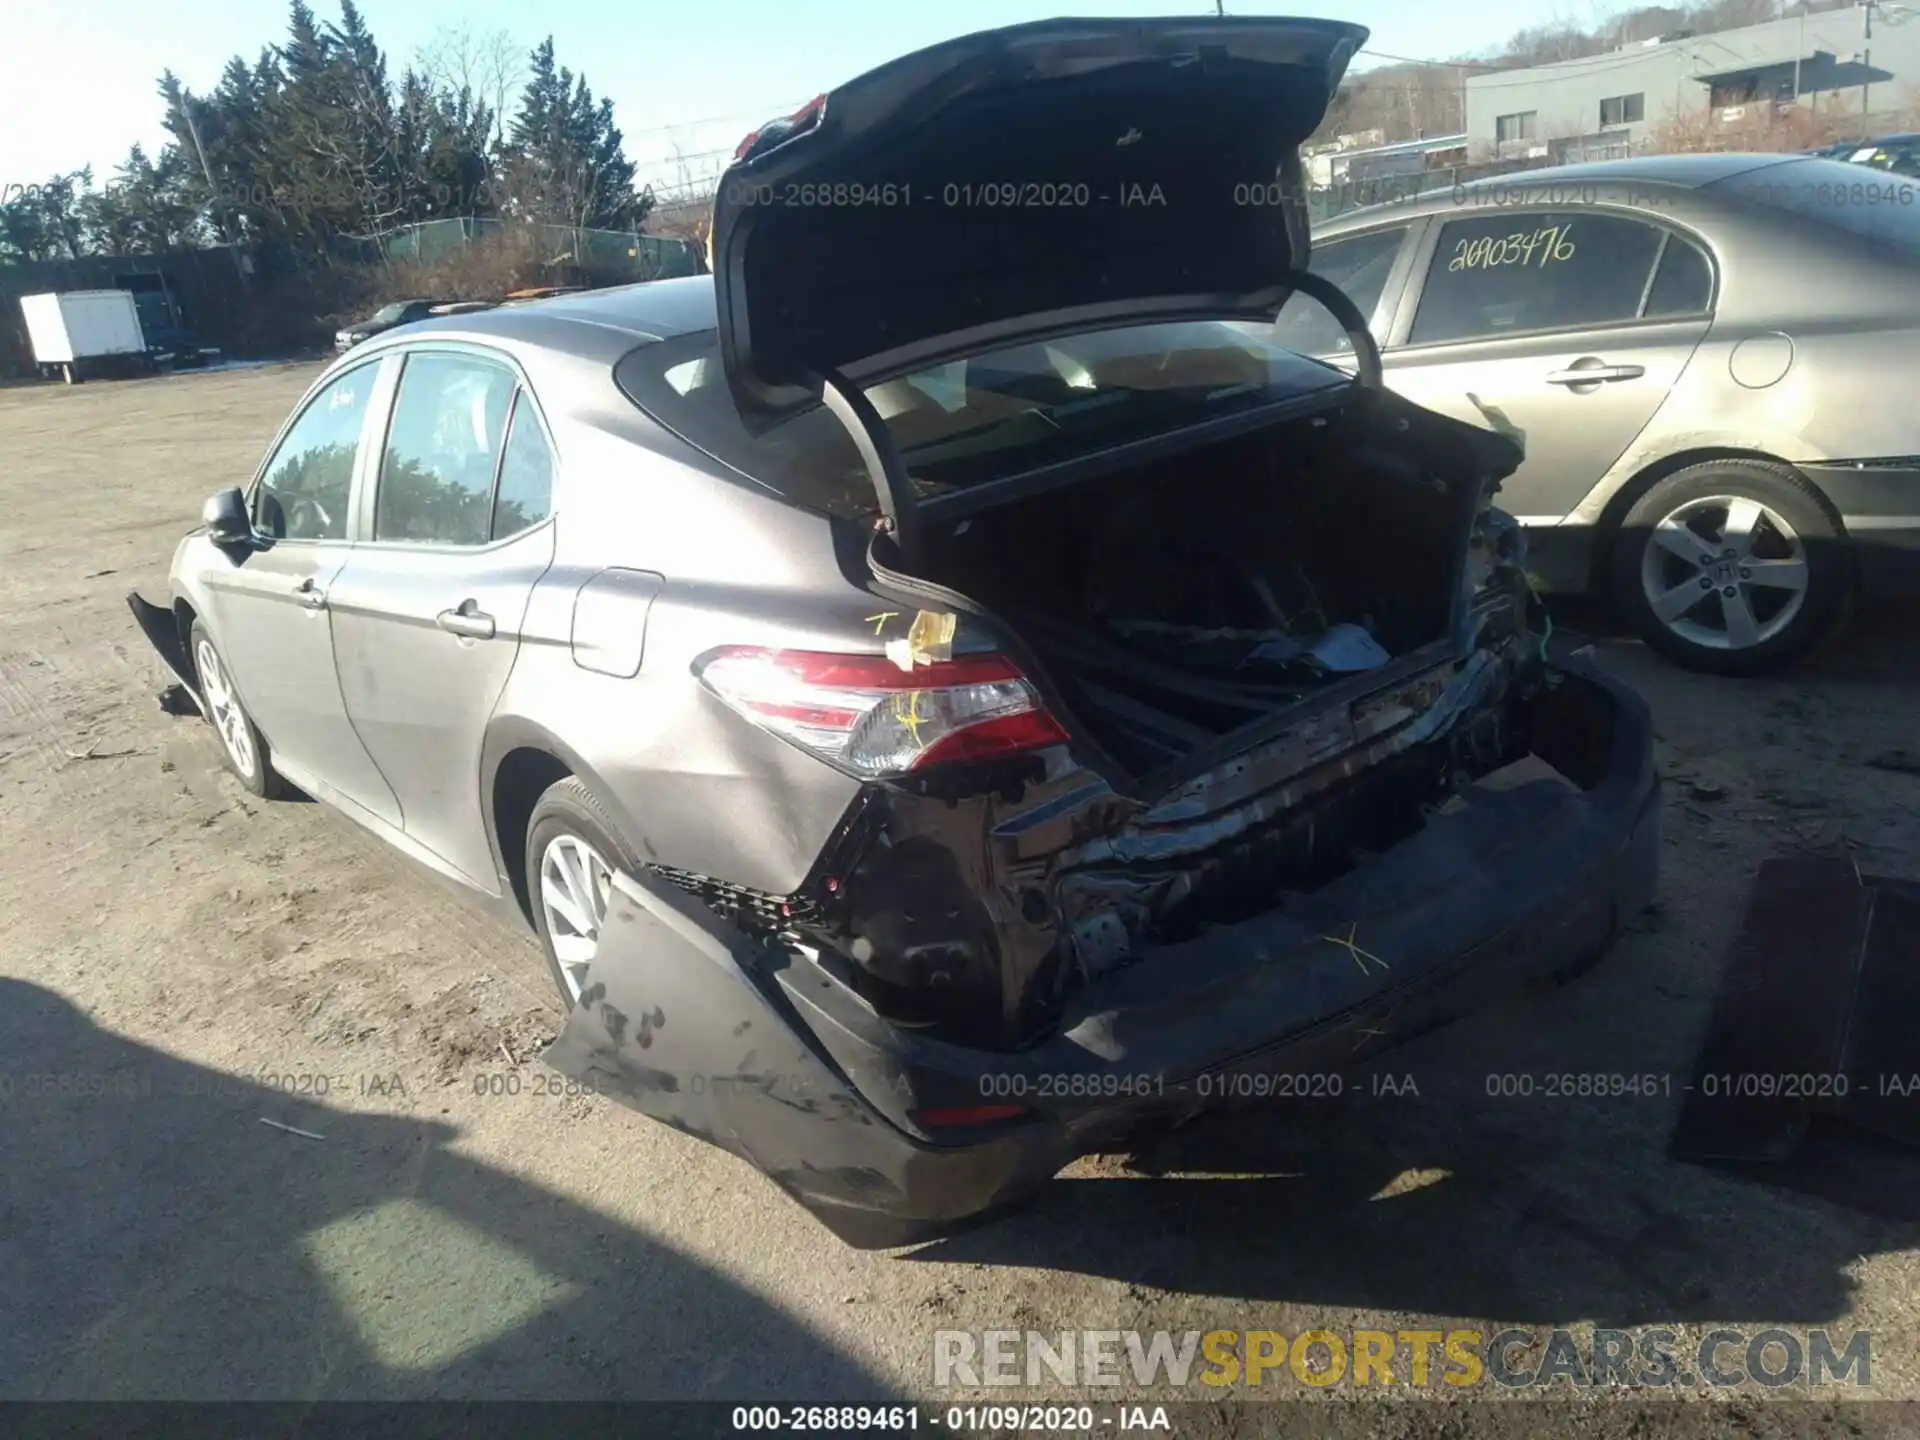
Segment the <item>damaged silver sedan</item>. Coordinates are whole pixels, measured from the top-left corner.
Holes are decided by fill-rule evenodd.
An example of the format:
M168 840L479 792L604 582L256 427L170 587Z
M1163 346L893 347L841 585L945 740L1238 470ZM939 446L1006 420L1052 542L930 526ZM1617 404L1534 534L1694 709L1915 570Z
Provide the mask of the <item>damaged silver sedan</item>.
M1336 21L1055 21L956 40L865 75L745 142L716 206L715 274L430 321L360 345L318 381L247 490L222 491L176 554L168 603L132 606L256 794L290 783L328 802L539 937L569 1014L549 1061L651 1115L744 1156L851 1244L906 1244L1029 1197L1062 1164L1152 1119L1203 1109L1243 1076L1343 1066L1534 975L1578 969L1654 894L1659 846L1649 719L1634 695L1533 632L1520 531L1490 501L1521 456L1513 442L1393 398L1352 304L1308 275L1298 153L1365 31ZM1358 378L1279 348L1271 322L1296 289L1328 305L1354 337ZM1288 205L1248 207L1235 182L1279 174Z

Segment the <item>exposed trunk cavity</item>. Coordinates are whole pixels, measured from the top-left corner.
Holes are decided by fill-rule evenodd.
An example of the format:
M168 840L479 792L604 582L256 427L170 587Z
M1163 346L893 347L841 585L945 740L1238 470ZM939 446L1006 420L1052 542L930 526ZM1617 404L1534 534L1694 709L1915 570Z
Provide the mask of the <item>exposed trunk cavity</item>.
M1392 424L1370 418L1319 417L1240 437L1002 506L953 525L928 526L912 567L917 576L976 600L1032 647L1076 724L1134 776L1150 774L1227 735L1359 674L1449 637L1480 488L1477 475L1436 470Z
M839 879L803 930L822 958L884 1018L963 1043L1013 1050L1048 1032L1074 993L1151 957L1284 914L1415 845L1484 776L1526 756L1540 673L1526 644L1518 531L1483 502L1500 468L1474 433L1385 396L1004 502L961 521L925 520L910 559L881 536L868 558L888 599L960 611L1019 659L1077 743L1071 754L1031 755L876 785L863 822L827 862Z

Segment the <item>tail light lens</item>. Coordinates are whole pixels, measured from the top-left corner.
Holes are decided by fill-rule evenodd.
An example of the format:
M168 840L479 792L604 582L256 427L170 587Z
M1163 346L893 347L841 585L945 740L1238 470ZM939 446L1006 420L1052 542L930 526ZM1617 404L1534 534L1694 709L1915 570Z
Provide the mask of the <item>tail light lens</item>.
M996 1123L1026 1116L1032 1112L1027 1107L1020 1105L984 1105L967 1107L925 1109L910 1112L911 1118L923 1128L932 1129L969 1127Z
M1044 708L1036 691L1012 662L1002 655L964 656L904 670L884 656L724 646L702 658L695 671L712 693L750 720L820 758L863 777L894 775L948 761L1005 757L1064 741L1067 734Z

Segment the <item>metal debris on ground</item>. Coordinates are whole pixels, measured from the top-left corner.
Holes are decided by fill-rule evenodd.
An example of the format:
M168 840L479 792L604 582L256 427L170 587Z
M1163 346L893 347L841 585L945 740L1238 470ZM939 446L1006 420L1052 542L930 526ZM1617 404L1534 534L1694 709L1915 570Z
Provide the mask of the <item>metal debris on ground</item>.
M1696 1161L1784 1161L1791 1158L1813 1120L1830 1118L1920 1147L1920 895L1920 883L1863 875L1851 858L1808 855L1765 861L1756 876L1744 923L1730 950L1719 993L1668 1148L1675 1158Z
M318 1133L296 1127L265 1117L259 1117L262 1124L294 1135L322 1142L326 1137Z

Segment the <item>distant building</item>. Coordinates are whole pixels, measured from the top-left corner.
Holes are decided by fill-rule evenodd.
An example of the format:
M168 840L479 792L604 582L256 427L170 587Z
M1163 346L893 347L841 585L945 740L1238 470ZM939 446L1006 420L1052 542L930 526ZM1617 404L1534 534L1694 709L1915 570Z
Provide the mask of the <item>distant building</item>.
M1470 77L1464 86L1468 145L1474 158L1578 160L1616 158L1640 149L1653 131L1678 115L1718 115L1729 123L1745 117L1753 105L1815 104L1822 112L1859 114L1866 100L1862 130L1874 129L1871 117L1905 111L1920 80L1920 25L1898 26L1875 6L1870 40L1866 34L1867 8L1854 6L1711 34L1678 33L1585 58Z
M1344 137L1330 145L1310 147L1302 153L1308 184L1320 190L1344 183L1357 183L1418 174L1437 167L1455 164L1464 159L1468 141L1466 133L1429 137L1393 143L1383 143L1383 132L1378 129Z

